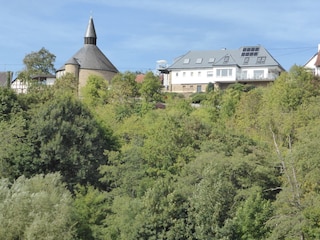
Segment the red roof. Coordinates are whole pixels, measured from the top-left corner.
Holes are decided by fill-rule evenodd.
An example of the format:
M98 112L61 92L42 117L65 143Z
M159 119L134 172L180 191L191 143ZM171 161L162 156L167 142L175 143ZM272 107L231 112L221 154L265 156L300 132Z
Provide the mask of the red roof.
M137 74L135 81L138 83L142 83L145 77L145 74Z
M316 58L315 66L318 67L320 66L320 50L317 55L317 60Z

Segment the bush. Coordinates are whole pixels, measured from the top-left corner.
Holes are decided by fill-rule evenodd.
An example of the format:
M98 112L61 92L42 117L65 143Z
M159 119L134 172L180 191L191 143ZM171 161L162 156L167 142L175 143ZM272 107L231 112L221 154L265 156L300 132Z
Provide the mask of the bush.
M207 99L207 95L204 93L197 93L193 94L190 96L191 100L192 103L196 103L198 104Z

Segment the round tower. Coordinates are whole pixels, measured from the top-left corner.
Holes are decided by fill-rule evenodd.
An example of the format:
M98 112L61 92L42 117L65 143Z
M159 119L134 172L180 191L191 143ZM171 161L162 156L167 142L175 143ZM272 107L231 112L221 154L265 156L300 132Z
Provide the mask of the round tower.
M71 58L73 59L69 59L71 60L65 63L65 73L69 73L73 74L76 78L77 79L79 79L79 73L80 65L76 59L75 58Z

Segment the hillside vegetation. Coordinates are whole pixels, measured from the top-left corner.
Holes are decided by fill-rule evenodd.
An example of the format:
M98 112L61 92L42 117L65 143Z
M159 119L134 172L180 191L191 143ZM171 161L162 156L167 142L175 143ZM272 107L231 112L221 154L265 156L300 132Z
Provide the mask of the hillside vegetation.
M0 88L0 125L0 239L76 239L91 240L114 239L131 240L142 239L195 240L222 239L227 240L288 239L320 239L320 80L299 66L293 66L289 72L283 74L272 84L264 88L236 84L223 91L211 89L198 98L201 107L193 107L191 99L172 94L163 94L156 76L148 72L142 85L135 82L135 74L129 72L118 74L109 87L101 77L90 76L87 85L78 94L73 75L67 75L57 81L53 87L34 85L27 94L16 95L11 89ZM157 108L159 102L166 108Z

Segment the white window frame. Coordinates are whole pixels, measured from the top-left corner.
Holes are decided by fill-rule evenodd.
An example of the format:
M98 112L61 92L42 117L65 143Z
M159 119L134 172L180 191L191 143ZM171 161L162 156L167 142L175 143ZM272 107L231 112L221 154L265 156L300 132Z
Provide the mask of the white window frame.
M263 79L264 77L264 70L254 70L253 73L254 79Z
M219 77L231 77L232 75L232 71L233 73L232 69L223 68L221 69L216 69L216 76Z

